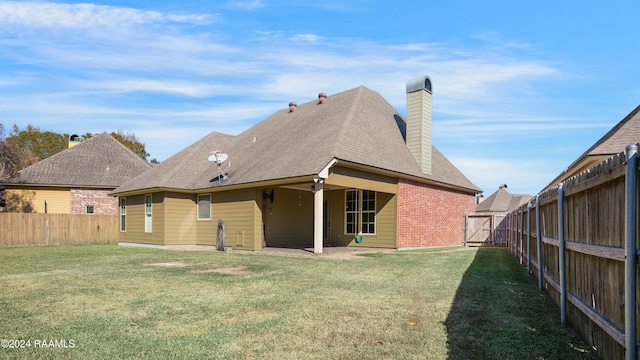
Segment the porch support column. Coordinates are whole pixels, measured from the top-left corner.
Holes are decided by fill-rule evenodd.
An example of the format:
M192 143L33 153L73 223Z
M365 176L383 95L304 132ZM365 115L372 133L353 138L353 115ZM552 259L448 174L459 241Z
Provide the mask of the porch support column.
M324 179L317 177L319 178L314 178L314 245L314 254L318 255L322 254L323 250L323 189Z

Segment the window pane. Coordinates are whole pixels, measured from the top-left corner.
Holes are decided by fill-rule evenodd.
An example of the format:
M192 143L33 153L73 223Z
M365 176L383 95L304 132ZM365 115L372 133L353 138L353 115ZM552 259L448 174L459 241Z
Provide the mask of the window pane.
M209 195L199 195L198 198L198 219L210 219L211 199L211 195L207 194Z
M146 195L145 198L145 214L151 214L152 212L152 196L150 195Z

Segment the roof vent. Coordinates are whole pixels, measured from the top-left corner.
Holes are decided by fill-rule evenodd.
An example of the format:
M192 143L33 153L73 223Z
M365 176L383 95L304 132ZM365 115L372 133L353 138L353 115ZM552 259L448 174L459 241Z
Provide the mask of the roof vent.
M318 100L319 98L318 104L322 104L326 103L327 99L327 94L323 92L322 92L318 94Z
M508 187L506 183L504 183L500 185L499 188L500 189L507 189Z
M289 102L289 112L293 112L297 110L297 103L292 101L293 102Z

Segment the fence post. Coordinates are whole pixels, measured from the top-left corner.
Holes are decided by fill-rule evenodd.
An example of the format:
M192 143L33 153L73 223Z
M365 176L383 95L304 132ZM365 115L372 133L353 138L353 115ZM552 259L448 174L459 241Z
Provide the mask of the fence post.
M531 215L530 217L532 205L530 201L527 206L527 273L530 274L531 272Z
M542 256L542 243L541 224L540 203L540 199L538 194L536 197L536 217L537 247L538 269L538 283L539 289L541 292L543 287L543 283L542 279L543 277Z
M494 228L495 224L495 214L493 214L491 215L490 226L490 235L492 242L492 247L496 247L496 241L495 236L496 238L496 233Z
M636 187L636 174L638 170L638 163L637 158L638 146L634 144L626 146L626 159L627 161L625 179L625 190L626 194L625 209L625 218L626 255L625 268L626 272L625 297L625 337L626 359L631 360L636 359L637 352L636 315L636 275L637 255L636 232L636 208L637 204Z
M516 251L514 250L513 249L513 211L509 213L509 219L507 233L507 241L509 244L509 251L512 255Z
M566 247L564 235L564 196L563 183L560 183L558 189L558 218L559 252L559 264L560 286L560 298L561 320L561 325L566 325L566 277L565 254L565 249Z
M515 209L514 214L513 222L515 226L515 230L513 233L513 255L517 258L519 257L518 252L521 250L517 247L520 245L520 240L518 240L518 224L519 226L518 219L518 214L520 211L519 207ZM520 261L520 264L522 264L522 261Z
M524 264L524 243L523 245L524 240L524 236L525 232L524 227L525 223L524 206L521 207L522 210L521 217L521 227L520 229L521 233L519 239L520 237L520 264Z
M468 214L466 211L464 214L464 226L463 245L466 246L467 246L468 227Z

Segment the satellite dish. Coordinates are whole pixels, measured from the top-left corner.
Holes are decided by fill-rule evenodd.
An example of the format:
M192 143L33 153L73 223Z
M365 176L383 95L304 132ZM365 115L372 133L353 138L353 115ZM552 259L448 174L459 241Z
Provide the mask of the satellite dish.
M217 164L218 174L217 179L219 184L224 180L228 180L227 176L220 166L225 161L229 158L229 155L220 151L221 150L215 150L217 151L212 151L210 156L208 157L208 161L212 164ZM231 165L229 161L227 168Z
M208 157L208 161L213 164L221 165L221 164L229 158L228 154L220 152L219 150L215 150L217 151L212 151L210 156Z

